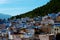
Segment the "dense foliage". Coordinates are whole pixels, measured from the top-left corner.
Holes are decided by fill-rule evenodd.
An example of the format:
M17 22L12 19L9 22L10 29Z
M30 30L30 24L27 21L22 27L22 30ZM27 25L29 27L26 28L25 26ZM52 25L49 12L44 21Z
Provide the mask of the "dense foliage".
M33 10L23 14L12 17L11 19L15 17L17 18L26 17L34 17L47 15L49 13L55 13L60 11L60 0L49 0L51 1L46 4L46 5L36 8Z

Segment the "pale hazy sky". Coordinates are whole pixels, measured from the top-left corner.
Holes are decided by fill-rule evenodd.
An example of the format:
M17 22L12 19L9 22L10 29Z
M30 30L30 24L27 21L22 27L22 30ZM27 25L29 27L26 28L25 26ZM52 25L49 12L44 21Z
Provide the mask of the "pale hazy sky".
M0 0L0 13L2 13L14 16L20 14L27 12L32 10L45 4L50 1L48 0Z

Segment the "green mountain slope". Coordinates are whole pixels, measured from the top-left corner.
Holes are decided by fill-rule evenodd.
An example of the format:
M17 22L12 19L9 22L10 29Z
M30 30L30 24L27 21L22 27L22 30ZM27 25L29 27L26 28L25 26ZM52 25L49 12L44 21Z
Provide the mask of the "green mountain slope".
M17 18L26 17L31 17L42 16L47 15L49 13L55 13L60 11L60 0L50 0L50 2L49 2L45 5L41 7L36 8L33 10L23 14L12 17L11 19L15 17Z

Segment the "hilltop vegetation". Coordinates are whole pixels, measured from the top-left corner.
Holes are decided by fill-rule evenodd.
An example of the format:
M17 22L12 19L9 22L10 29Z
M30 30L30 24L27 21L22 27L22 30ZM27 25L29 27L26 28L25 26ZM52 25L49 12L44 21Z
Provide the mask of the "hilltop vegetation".
M33 10L23 14L12 17L11 19L15 18L14 17L18 18L27 17L34 17L47 15L49 13L55 13L60 11L60 0L49 0L51 1L47 3L47 4L40 7L36 8Z

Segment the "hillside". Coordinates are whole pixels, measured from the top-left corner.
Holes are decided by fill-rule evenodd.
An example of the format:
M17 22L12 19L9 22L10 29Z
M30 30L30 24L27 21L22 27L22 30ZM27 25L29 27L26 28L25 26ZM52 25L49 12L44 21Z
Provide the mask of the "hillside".
M42 16L47 15L49 13L55 13L60 11L60 0L52 0L45 5L41 7L36 8L33 10L23 14L12 17L11 19L15 18L14 17L18 18L25 17L31 17Z
M6 14L0 13L0 19L7 19L11 17L11 16Z

